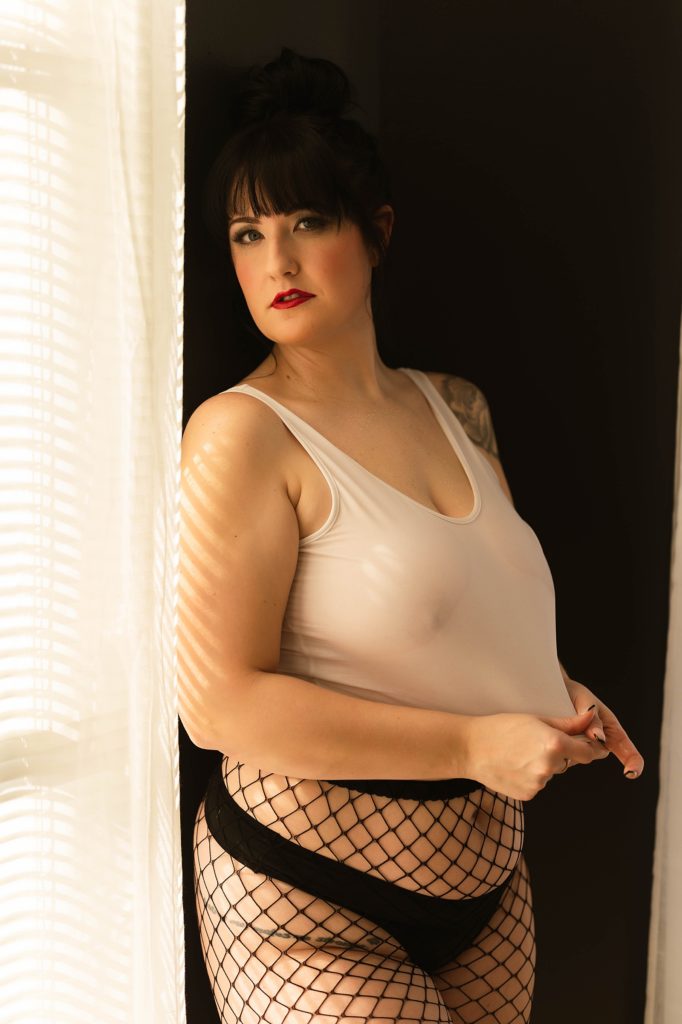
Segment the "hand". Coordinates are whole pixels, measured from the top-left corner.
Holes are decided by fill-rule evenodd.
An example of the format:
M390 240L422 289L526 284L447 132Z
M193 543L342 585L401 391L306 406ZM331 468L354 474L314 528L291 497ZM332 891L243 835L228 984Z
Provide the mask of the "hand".
M585 732L590 726L595 710L571 716L546 718L524 713L504 713L469 717L466 765L466 777L482 782L486 787L513 798L526 801L532 799L554 775L562 773L570 763L587 764L594 760L608 757L609 753L599 742L585 736Z
M596 703L595 715L586 732L599 740L608 751L612 751L624 766L623 774L626 778L633 779L641 775L644 765L644 759L630 739L613 712L585 686L577 681L566 677L565 682L567 690L577 712L584 710ZM627 775L628 770L636 774Z

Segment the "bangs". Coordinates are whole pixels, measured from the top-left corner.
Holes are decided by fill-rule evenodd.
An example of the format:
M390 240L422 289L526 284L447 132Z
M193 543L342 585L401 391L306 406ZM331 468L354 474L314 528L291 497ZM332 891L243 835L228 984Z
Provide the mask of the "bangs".
M213 164L206 183L204 209L207 226L222 248L229 249L227 225L230 218L248 215L250 207L255 217L266 217L275 214L290 214L297 210L310 210L335 219L339 228L343 219L357 220L357 213L338 176L338 157L325 137L291 117L285 119L273 118L228 143Z
M328 146L320 136L297 132L290 119L285 127L282 123L278 131L271 122L266 134L253 134L243 139L239 152L234 154L234 170L226 186L229 191L226 196L225 211L228 221L232 216L246 215L250 206L255 217L283 214L287 215L299 209L309 209L336 219L338 227L351 212L349 201L335 175L333 156Z

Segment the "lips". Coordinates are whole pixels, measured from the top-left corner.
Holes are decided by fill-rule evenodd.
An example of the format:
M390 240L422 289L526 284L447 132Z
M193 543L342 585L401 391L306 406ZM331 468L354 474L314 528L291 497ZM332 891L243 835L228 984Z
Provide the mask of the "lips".
M289 289L288 291L278 293L271 304L273 308L280 309L285 309L294 307L316 296L298 289ZM285 300L285 296L296 296Z
M285 297L292 295L297 296L297 300L291 299L289 301L289 305L299 299L305 299L314 297L314 294L298 289L290 289L286 291L277 293L272 303L273 306L280 304Z

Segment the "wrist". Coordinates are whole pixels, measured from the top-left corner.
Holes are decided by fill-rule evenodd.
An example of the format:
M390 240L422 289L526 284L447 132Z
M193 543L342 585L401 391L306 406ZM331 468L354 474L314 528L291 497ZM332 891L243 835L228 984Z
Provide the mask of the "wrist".
M450 743L450 762L449 777L456 778L475 778L477 759L476 753L477 745L476 735L477 731L476 726L480 716L462 715L456 714L451 716L452 720L453 734Z

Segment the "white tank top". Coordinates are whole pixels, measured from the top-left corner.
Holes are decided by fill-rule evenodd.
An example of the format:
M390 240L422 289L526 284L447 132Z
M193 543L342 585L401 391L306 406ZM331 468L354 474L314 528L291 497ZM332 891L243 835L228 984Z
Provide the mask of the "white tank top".
M298 560L283 621L278 670L354 697L473 715L516 711L542 715L574 715L575 711L562 678L556 649L555 594L552 576L538 537L509 502L496 474L426 374L418 370L400 367L420 388L464 468L475 497L469 515L453 518L427 507L374 475L281 403L247 383L225 389L252 395L272 408L318 466L331 492L331 511L323 526L300 540Z

